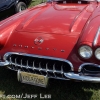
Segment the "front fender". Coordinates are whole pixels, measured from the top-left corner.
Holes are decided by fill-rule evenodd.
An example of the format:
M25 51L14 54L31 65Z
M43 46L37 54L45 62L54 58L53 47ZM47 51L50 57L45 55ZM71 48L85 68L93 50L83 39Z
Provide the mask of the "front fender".
M3 25L2 24L0 24L1 26L0 26L0 49L2 49L4 47L8 40L8 41L10 36L12 35L17 26L21 23L22 20L19 20L17 22L14 22L14 23L7 23ZM8 25L7 25L8 24ZM6 25L7 25L7 26Z
M94 19L89 20L84 28L84 30L83 30L78 42L79 46L80 45L84 43L86 43L88 45L87 43L91 43L91 46L94 46L93 43L94 45L94 42L98 29L100 26L100 21L99 23L100 17L100 15L93 18ZM98 42L100 38L100 34L98 37Z

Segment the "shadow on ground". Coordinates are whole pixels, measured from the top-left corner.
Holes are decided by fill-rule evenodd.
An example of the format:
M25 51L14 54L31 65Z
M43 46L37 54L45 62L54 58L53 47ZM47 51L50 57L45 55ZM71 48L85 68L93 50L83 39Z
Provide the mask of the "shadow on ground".
M11 71L7 69L1 68L0 69L0 91L4 93L6 95L10 95L8 94L13 95L13 94L15 95L19 95L23 94L23 96L26 94L37 94L38 97L33 100L40 100L40 96L38 95L43 94L43 95L46 94L51 94L51 100L92 100L91 98L93 95L95 91L99 91L100 87L100 85L95 83L87 83L77 82L67 81L55 80L53 79L49 80L49 83L47 88L45 88L29 85L20 83L19 81L18 83L16 76L17 78L16 72ZM95 100L100 100L100 98L96 97L99 98ZM26 99L22 99L20 100L24 100ZM47 100L49 99L44 99Z
M14 14L15 14L13 7L9 9L4 11L0 12L0 21L1 21L13 15Z
M1 21L15 14L15 12L14 7L11 7L10 9L0 12L0 21ZM42 0L33 0L29 6L30 7L34 6L39 3L42 3ZM46 1L47 0L45 0L45 1Z

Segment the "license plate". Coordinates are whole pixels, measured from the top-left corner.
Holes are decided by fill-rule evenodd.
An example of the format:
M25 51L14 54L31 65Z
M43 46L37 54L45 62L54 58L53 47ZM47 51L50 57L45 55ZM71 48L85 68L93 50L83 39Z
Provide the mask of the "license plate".
M34 85L44 87L46 87L48 82L48 78L45 76L31 73L26 72L18 71L18 76L17 76L19 81L23 83Z

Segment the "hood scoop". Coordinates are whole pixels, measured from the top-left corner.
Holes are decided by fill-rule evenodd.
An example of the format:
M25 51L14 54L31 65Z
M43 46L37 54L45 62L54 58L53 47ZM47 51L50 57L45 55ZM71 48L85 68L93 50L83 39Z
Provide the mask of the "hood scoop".
M85 8L86 9L82 11L78 16L78 17L75 18L73 22L70 30L72 31L70 32L81 32L84 27L84 26L88 20L94 10L95 10L96 6L97 5L91 4L90 4Z

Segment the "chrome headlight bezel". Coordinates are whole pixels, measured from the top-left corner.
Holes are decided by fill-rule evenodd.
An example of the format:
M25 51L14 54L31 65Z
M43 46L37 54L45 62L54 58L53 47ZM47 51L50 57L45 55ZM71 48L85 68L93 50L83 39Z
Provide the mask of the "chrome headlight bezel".
M95 55L96 59L100 60L100 57L97 56L97 54L98 52L100 56L100 48L100 47L95 50Z
M93 53L93 51L91 47L87 45L84 45L79 48L78 52L80 56L81 57L85 59L90 59L92 57ZM82 52L83 51L85 52Z

